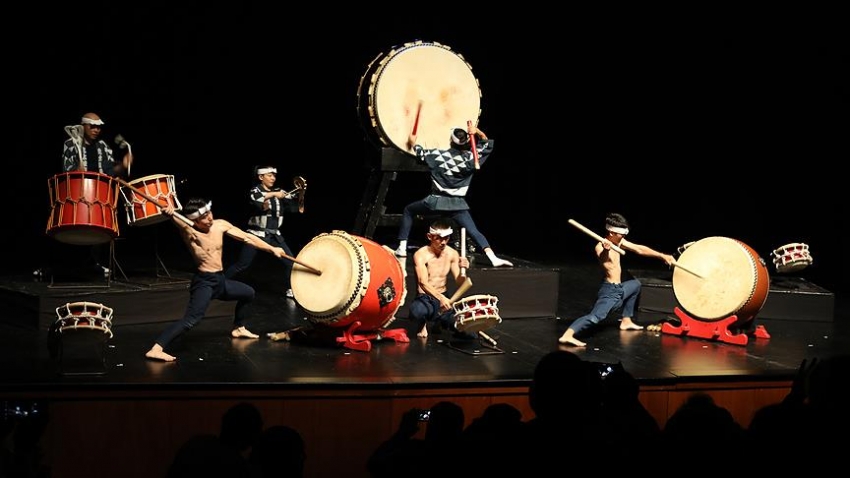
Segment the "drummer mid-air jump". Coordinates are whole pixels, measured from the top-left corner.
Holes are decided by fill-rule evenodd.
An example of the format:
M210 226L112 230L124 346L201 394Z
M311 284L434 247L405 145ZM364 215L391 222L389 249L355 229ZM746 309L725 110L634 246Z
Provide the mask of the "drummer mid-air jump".
M606 216L605 225L607 234L604 238L596 235L576 222L570 221L575 226L599 240L595 247L596 255L605 275L597 294L597 299L591 311L573 322L559 339L559 343L576 346L586 346L586 343L576 338L576 335L607 318L608 314L616 307L622 306L622 318L619 326L620 330L642 330L643 326L637 324L633 321L636 304L640 294L641 284L635 277L622 281L621 257L627 250L643 256L661 259L669 266L677 265L673 255L661 253L649 247L628 241L624 238L629 232L628 222L621 214L610 213Z

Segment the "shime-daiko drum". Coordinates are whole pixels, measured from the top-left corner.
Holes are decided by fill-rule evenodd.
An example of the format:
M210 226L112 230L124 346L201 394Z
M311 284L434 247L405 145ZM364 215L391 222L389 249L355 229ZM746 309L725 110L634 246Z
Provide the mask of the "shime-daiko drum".
M453 127L465 127L469 121L476 125L480 114L481 92L478 82L466 60L446 45L417 41L392 48L389 52L379 54L370 64L361 79L358 91L358 110L361 121L369 137L378 145L394 147L407 152L407 140L416 125L418 137L417 142L427 148L448 148L450 144L450 132Z
M455 312L455 328L459 331L473 333L486 330L501 323L502 320L499 314L498 303L498 298L495 296L480 294L482 295L474 295L458 300L452 305Z
M738 240L725 237L708 237L690 244L682 253L677 262L682 268L675 268L673 272L673 290L680 307L693 318L702 321L719 321L733 316L737 317L733 328L744 329L763 307L769 291L769 275L765 263L752 248ZM698 276L687 271L694 271Z
M370 331L386 328L395 318L396 313L404 301L406 293L405 271L390 249L365 238L339 231L317 235L299 252L291 274L291 285L295 299L306 312L311 322L332 327L346 327L359 321L359 330ZM297 262L309 265L321 271L321 275L313 273Z
M149 197L155 200L161 205L171 205L177 210L183 209L177 197L174 176L158 174L139 178L128 183L131 187L125 187L121 189L125 202L125 206L127 213L127 224L133 226L144 226L166 221L171 218L167 215L162 213L161 208L156 204ZM146 193L148 197L138 193L133 188Z

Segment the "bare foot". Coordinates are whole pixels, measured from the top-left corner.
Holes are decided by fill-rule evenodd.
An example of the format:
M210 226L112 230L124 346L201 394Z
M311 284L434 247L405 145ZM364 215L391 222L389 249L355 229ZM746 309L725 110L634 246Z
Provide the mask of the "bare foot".
M558 339L559 343L568 345L572 345L582 347L586 346L586 343L580 341L573 337L573 332L569 329Z
M155 344L145 355L147 358L157 360L168 362L175 361L176 357L170 355L164 352L163 348L159 344Z
M426 324L422 326L421 330L417 333L417 337L422 338L426 338L428 337L427 324Z
M630 318L623 318L620 323L619 329L624 331L629 330L643 330L644 327L634 323Z
M259 335L253 333L243 326L232 330L230 335L234 338L259 338Z

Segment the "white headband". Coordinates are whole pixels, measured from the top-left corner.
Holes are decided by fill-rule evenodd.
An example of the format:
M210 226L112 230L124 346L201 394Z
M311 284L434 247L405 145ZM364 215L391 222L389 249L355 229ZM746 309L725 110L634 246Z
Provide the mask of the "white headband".
M606 226L606 230L607 230L614 233L620 234L625 236L629 233L629 229L620 227L612 226L608 225L610 226Z
M186 218L193 220L198 218L209 212L211 210L212 202L210 201L204 206L192 213L186 214Z
M429 227L429 233L432 234L437 235L441 237L446 237L450 236L453 232L452 228L442 229L437 229L433 227Z
M84 116L81 120L81 124L98 125L104 125L105 123L100 119L93 119L85 117Z
M277 169L273 167L269 167L267 168L261 168L257 170L257 174L260 175L270 173L277 173Z
M463 130L462 128L452 128L452 135L451 133L452 142L458 145L464 145L468 143L469 141L469 137L468 134L465 141L461 141L461 139L456 136L455 132L458 130L464 131Z

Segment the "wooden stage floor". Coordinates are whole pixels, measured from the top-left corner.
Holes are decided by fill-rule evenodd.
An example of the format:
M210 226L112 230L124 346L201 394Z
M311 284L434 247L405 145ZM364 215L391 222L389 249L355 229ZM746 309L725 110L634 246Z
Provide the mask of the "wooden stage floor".
M119 317L114 321L110 340L91 330L63 338L63 355L58 359L44 327L34 325L18 294L41 287L30 277L6 277L2 282L5 290L0 329L0 351L4 365L0 371L0 394L6 402L50 402L67 430L52 432L54 461L67 464L76 461L72 451L58 451L69 429L92 418L66 416L91 402L105 415L93 421L106 428L105 420L150 406L170 425L176 409L161 410L155 407L182 407L180 413L194 417L196 427L170 431L171 438L163 443L140 446L160 448L158 455L134 477L159 473L178 442L196 431L216 431L219 411L238 400L256 401L271 418L301 424L309 443L322 433L294 414L305 398L333 400L322 413L342 412L340 399L380 398L386 416L369 418L383 425L347 451L360 460L381 436L389 436L401 412L412 404L426 408L441 398L474 395L473 412L503 398L527 412L524 395L538 359L552 351L565 348L592 362L621 363L640 382L642 393L693 389L776 388L773 397L781 397L804 359L831 356L850 350L850 321L845 294L835 293L833 321L807 315L803 309L796 318L755 318L755 322L770 334L770 338L752 338L744 345L651 331L620 331L612 318L586 339L587 348L561 346L557 340L571 321L589 310L595 298L597 265L580 261L533 264L517 259L518 269L557 271L555 309L552 315L504 318L500 324L486 330L497 346L482 340L458 343L447 332L433 333L426 339L417 338L403 305L388 329L404 329L409 343L386 338L370 340L371 350L363 351L323 341L272 341L264 335L311 324L293 299L287 299L268 278L275 276L277 264L260 259L241 279L255 286L257 291L251 328L262 336L259 340L231 339L229 316L209 317L175 341L169 349L179 360L169 364L147 360L144 355L168 320L122 324ZM646 325L658 323L670 315L652 308L639 312L637 322ZM200 398L219 400L212 406L214 417L196 415ZM189 293L184 288L167 308L170 315L183 308ZM752 409L732 410L745 425ZM76 464L87 473L98 473L97 464ZM661 421L675 404L668 400L658 414ZM72 294L68 301L87 301L88 294ZM484 267L470 270L471 278L488 273ZM331 462L312 465L330 471L335 465ZM534 294L534 288L518 287L519 294ZM286 402L289 412L277 410L273 404ZM125 292L118 301L133 300L133 292ZM127 432L113 439L125 440ZM474 288L469 293L488 293Z

